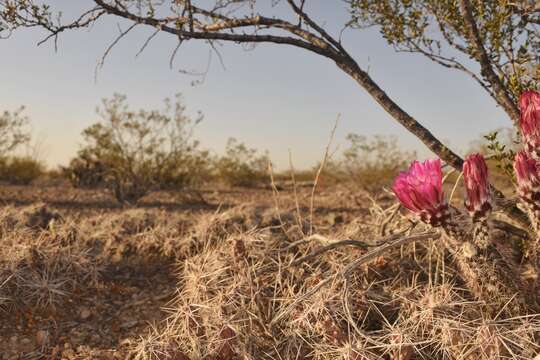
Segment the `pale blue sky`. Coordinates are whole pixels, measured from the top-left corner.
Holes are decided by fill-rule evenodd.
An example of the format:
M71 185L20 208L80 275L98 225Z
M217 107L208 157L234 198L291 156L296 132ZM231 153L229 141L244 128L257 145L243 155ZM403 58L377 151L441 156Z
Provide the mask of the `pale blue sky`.
M0 109L12 109L25 104L36 135L44 140L43 155L50 165L67 162L75 153L81 142L80 131L97 120L95 110L101 99L117 92L125 94L134 108L158 107L163 98L182 93L188 109L194 113L200 109L206 117L195 132L204 146L218 152L222 151L227 139L234 136L250 146L267 150L280 170L288 165L288 148L292 149L297 168L310 166L321 159L331 128L338 113L342 114L335 144L343 146L346 133L397 135L403 147L417 149L422 158L429 154L422 145L378 106L366 92L328 60L300 49L278 45L260 45L252 52L234 44L225 44L219 48L226 66L224 71L215 55L205 82L194 87L190 84L196 78L179 73L179 69L203 71L207 66L208 48L201 43L187 43L180 49L173 71L169 67L169 57L176 44L174 37L161 33L137 59L135 54L152 30L141 27L133 31L112 51L96 82L93 77L96 64L116 33L118 20L109 16L89 30L64 33L59 39L59 51L55 53L52 41L37 48L36 43L44 34L37 30L17 31L10 39L0 41ZM482 90L466 76L437 66L420 56L395 53L375 30L350 30L344 34L343 43L376 81L407 111L459 152L463 153L471 142L487 131L511 124L506 116ZM341 1L313 0L311 12L331 29L347 20ZM58 4L74 12L91 1L58 0Z

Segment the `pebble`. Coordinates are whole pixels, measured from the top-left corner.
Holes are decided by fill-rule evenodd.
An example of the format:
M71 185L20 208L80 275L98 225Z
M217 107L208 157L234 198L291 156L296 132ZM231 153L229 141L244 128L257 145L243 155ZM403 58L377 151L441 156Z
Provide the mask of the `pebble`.
M46 345L48 338L48 332L43 330L39 330L36 334L36 343L40 346L42 347Z
M64 358L68 358L67 359L71 360L76 358L76 356L75 352L71 349L67 349L62 352L63 359Z
M81 320L86 320L92 315L90 310L88 308L84 307L80 309L79 316Z

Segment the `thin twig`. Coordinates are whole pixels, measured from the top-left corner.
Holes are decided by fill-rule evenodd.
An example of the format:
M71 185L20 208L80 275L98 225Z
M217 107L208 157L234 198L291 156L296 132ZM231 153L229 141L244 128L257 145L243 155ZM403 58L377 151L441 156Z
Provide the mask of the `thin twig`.
M297 189L297 185L295 175L295 171L292 158L292 153L290 148L289 151L289 158L290 172L293 185L293 190L296 209L298 226L303 236L305 236L303 229L303 222L302 215L301 215L299 202Z
M382 236L384 236L388 225L399 211L401 209L401 205L399 202L392 206L395 207L392 211L389 216L384 219L381 224L379 234Z
M173 63L177 53L179 49L183 42L182 39L179 38L179 40L169 59L169 66L172 71L173 68Z
M97 81L98 73L99 71L103 66L107 57L113 48L118 44L120 40L128 34L134 27L138 25L139 24L135 22L124 31L120 31L120 33L115 39L107 48L97 65L95 71L95 81Z
M365 254L358 259L354 261L349 264L342 270L340 274L345 277L349 276L352 271L359 266L368 262L372 259L381 255L387 251L393 248L398 247L417 241L426 240L431 239L431 240L439 238L442 235L436 231L429 231L422 233L413 235L406 237L402 237L394 241L385 244Z
M450 194L448 202L450 204L453 198L455 192L463 175L463 172L460 172L456 181Z
M155 30L145 41L140 49L135 56L136 58L144 51L151 41L160 31L159 29L157 30Z
M279 192L275 183L274 175L273 171L273 167L271 162L269 162L268 165L268 169L270 177L273 196L274 201L275 205L276 214L278 218L279 224L280 222L280 227L286 236L288 237L287 233L284 228L284 223L281 217L279 203Z
M310 225L309 234L311 235L313 232L313 220L314 202L314 198L318 183L322 172L327 162L331 144L335 134L341 115L342 114L338 114L327 145L325 151L323 159L317 171L312 189L310 203Z
M335 249L344 246L353 246L358 247L362 249L366 249L371 246L362 241L358 240L348 239L338 241L328 245L324 246L309 254L303 257L292 262L290 266L295 266L308 261L324 253Z

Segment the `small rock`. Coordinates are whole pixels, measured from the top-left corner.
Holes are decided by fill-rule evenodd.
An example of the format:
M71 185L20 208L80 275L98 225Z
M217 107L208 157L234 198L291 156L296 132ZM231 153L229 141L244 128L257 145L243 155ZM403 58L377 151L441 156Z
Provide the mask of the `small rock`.
M127 346L131 345L131 341L132 342L129 338L125 338L123 339L119 342L119 346L121 347L123 346Z
M464 242L462 246L462 251L464 256L469 259L472 258L477 255L477 252L476 248L472 243L468 242Z
M84 307L82 308L81 308L79 312L79 316L81 320L86 320L92 315L90 310L88 308Z
M140 322L137 320L131 320L133 321L128 321L120 325L120 327L122 330L126 330L131 328L138 324Z
M330 213L327 218L330 225L334 225L341 224L344 222L344 219L342 215Z
M33 350L34 350L34 345L31 339L27 338L22 338L20 341L20 346L19 350L23 352L29 352Z
M76 358L76 355L74 351L70 348L66 349L62 352L62 357L68 359L68 360L72 360Z
M103 358L103 360L115 360L115 358L114 353L110 352L106 352L101 354Z
M40 346L42 347L45 346L48 340L48 332L43 330L39 330L36 334L36 343Z

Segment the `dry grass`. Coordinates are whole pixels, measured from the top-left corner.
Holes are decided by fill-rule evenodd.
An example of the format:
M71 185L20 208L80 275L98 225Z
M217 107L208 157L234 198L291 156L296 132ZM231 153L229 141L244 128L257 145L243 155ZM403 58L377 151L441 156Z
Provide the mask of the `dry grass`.
M424 230L418 225L412 231L410 221L401 214L390 197L383 194L374 199L365 194L334 188L322 190L315 200L313 235L308 237L310 189L299 189L297 200L289 191L279 193L274 200L270 192L215 194L226 206L193 210L145 209L78 211L41 205L27 207L5 206L0 215L0 308L4 310L25 308L40 309L56 308L68 312L80 294L105 292L107 279L128 259L134 259L131 276L147 276L141 271L153 261L170 263L177 283L167 283L177 293L169 303L165 297L160 300L165 312L164 319L141 327L138 331L121 335L126 339L108 347L92 345L101 351L126 350L116 358L185 360L272 359L531 359L540 353L540 315L508 306L505 297L475 299L468 290L451 258L444 252L440 239L425 240L396 247L341 276L348 265L373 249L394 233L419 233ZM51 338L47 345L34 354L60 355L67 351L62 337ZM134 316L149 305L125 298L126 302L135 303L129 312ZM100 358L80 350L76 358ZM331 245L346 239L362 240L338 246ZM152 295L153 284L143 289ZM105 294L94 301L104 301Z
M0 249L0 281L3 285L0 290L3 306L16 306L27 305L41 307L54 307L60 304L82 283L96 284L101 268L101 262L91 254L91 249L84 244L76 240L77 228L74 223L62 222L57 214L49 212L44 205L37 205L22 210L12 207L5 207L0 214L0 231L2 235L2 245Z

